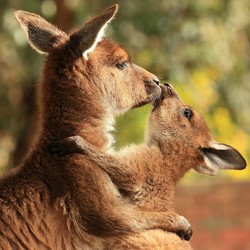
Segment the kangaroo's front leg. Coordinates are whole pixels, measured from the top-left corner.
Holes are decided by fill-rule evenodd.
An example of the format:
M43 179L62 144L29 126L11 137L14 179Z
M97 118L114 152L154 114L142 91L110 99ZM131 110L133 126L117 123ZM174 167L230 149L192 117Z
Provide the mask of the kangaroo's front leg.
M63 139L53 141L49 144L49 148L51 152L56 154L60 156L64 156L68 154L77 153L83 155L96 164L106 172L119 189L125 190L131 192L135 192L141 189L144 180L144 172L143 168L144 164L137 162L141 158L133 159L133 162L129 162L126 155L126 159L122 156L118 154L111 155L113 154L104 153L100 151L93 146L88 143L80 136L76 135L76 136L67 137Z
M177 214L173 212L145 212L141 211L138 213L136 213L137 219L141 216L142 220L143 220L148 217L148 223L149 228L160 228L166 231L174 232L175 233L185 240L189 240L192 236L193 232L191 226L186 218ZM154 227L154 224L158 226Z

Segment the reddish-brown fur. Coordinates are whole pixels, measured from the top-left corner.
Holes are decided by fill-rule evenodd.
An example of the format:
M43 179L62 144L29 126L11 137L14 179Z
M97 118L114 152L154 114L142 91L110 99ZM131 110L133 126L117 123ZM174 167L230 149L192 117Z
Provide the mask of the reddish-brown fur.
M37 15L21 11L16 12L16 17L26 32L31 45L39 52L48 54L39 86L39 108L40 116L39 120L40 128L33 146L23 163L14 170L1 177L0 184L0 249L103 249L102 240L96 236L114 235L132 231L137 232L153 228L169 228L173 220L176 220L174 231L182 226L179 216L173 213L142 211L122 197L108 175L100 168L86 158L79 156L69 156L62 158L52 155L47 148L48 142L53 139L59 139L75 134L79 134L88 142L104 152L108 151L111 144L109 130L115 116L129 109L142 105L151 101L160 94L160 89L157 85L158 79L152 74L132 63L124 49L111 40L105 39L99 42L98 36L103 27L110 21L117 11L116 5L107 9L99 16L89 21L78 31L69 36L59 30ZM125 69L120 66L125 61Z
M99 40L98 35L102 29L112 18L117 10L117 6L112 6L101 15L89 21L78 31L69 36L56 28L37 15L20 11L16 15L18 20L26 32L31 45L39 52L48 54L40 84L39 96L40 126L36 140L25 160L18 167L1 178L0 185L0 247L6 249L103 249L103 239L95 236L115 235L121 233L133 231L139 231L152 228L169 228L170 219L176 219L176 228L178 228L178 218L174 213L154 212L144 212L122 197L108 175L102 169L85 157L79 156L69 156L61 158L56 156L52 156L46 148L51 139L58 139L76 134L81 136L88 142L102 152L106 152L110 146L110 136L108 132L110 128L106 123L112 123L114 116L136 106L142 105L152 100L159 95L160 91L156 84L158 78L130 62L127 54L122 48L112 41L106 39L95 44ZM125 70L121 70L116 66L127 61Z
M107 172L113 181L123 193L131 203L135 204L141 209L148 211L174 211L174 189L176 184L183 175L189 170L193 168L202 173L207 173L214 174L215 169L242 169L246 167L246 163L244 159L238 152L238 151L227 145L217 143L213 141L208 128L205 122L198 113L187 106L181 101L170 85L162 86L162 98L156 101L155 106L149 117L146 145L133 146L122 151L111 155L103 154L89 145L78 136L70 137L63 140L55 144L54 150L62 153L77 152L89 157L93 161ZM107 249L171 249L175 250L182 249L191 249L191 246L186 242L181 240L173 234L155 230L136 234L131 234L123 236L119 236L106 241ZM213 163L210 165L209 159Z

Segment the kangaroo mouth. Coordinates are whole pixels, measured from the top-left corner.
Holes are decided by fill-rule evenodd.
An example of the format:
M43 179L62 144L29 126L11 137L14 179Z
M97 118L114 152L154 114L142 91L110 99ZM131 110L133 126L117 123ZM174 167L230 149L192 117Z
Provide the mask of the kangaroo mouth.
M148 98L145 100L140 102L132 107L132 109L138 108L147 104L151 102L152 101Z
M152 90L150 87L148 91L147 89L148 95L148 97L142 101L133 106L133 109L136 108L146 105L146 104L156 102L154 101L161 97L162 93L162 88L159 86L156 87L155 86Z
M164 97L162 94L161 96L156 98L156 99L152 101L153 110L151 111L154 111L159 105L160 107L160 103L163 101Z
M161 91L161 95L153 100L152 103L153 108L152 112L153 111L159 106L160 106L160 105L165 98L168 98L173 97L177 95L175 91L171 85L167 83L162 83L164 84L160 85Z

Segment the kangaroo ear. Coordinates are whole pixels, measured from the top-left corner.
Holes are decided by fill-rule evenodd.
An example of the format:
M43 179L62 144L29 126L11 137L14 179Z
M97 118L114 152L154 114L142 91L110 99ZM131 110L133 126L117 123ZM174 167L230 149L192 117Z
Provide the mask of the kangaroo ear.
M58 42L65 38L67 39L68 37L65 33L54 26L38 15L20 10L15 12L15 16L17 20L26 33L28 40L30 44L37 52L42 54L47 53L53 48L57 46Z
M210 147L208 148L202 148L201 150L205 163L206 166L202 166L195 168L196 172L212 175L216 175L220 169L224 170L225 169L230 169L241 170L245 168L247 164L245 159L243 157L237 150L230 146L225 144L214 142L212 142Z
M87 59L89 53L93 52L98 42L102 40L106 26L112 20L116 14L118 10L118 5L116 4L108 8L100 15L88 21L80 30L76 32L71 35L71 39L77 39L78 41L77 43L85 59Z

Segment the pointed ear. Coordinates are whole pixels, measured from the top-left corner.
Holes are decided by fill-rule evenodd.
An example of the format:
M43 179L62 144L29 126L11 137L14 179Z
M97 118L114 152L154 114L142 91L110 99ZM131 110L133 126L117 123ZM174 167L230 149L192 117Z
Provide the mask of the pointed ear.
M63 39L68 38L68 37L65 33L54 26L38 15L20 10L15 12L15 16L17 20L26 33L28 40L30 44L37 52L42 54L47 53L53 48L57 46L58 42L59 42Z
M118 10L118 5L116 4L108 8L100 15L92 19L85 24L80 30L76 32L71 35L71 39L77 39L78 41L77 43L80 48L85 59L89 58L88 57L88 54L92 52L95 48L98 42L102 40L106 26L112 20L116 14Z
M201 150L206 166L202 166L195 168L196 171L202 173L212 175L216 175L220 169L224 170L225 169L230 169L241 170L245 168L247 164L244 158L243 157L237 150L230 146L225 144L214 142L212 142L210 147L208 148L202 148Z

